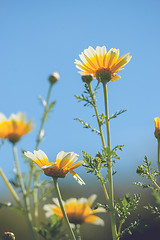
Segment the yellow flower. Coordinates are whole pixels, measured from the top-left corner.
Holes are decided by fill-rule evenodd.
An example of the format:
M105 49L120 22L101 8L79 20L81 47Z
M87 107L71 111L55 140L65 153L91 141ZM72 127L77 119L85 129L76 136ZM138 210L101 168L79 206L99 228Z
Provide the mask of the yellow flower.
M104 226L104 221L100 218L98 216L94 215L95 213L106 212L104 208L100 207L99 208L95 210L91 209L91 206L96 198L96 197L95 193L88 198L89 199L83 198L78 199L74 198L68 199L67 201L63 202L64 208L68 217L70 223L75 225L78 224L89 223ZM55 214L60 218L63 218L63 215L60 207L57 198L53 198L53 202L56 204L48 204L44 205L44 209L46 212L46 217L49 217Z
M90 46L89 48L84 50L84 54L83 51L79 56L82 61L82 62L78 60L75 60L76 67L82 71L78 72L82 75L93 75L94 78L97 78L98 81L101 81L103 77L106 78L107 82L111 80L111 81L115 81L119 79L120 77L117 73L122 70L123 65L124 66L130 61L131 57L128 53L124 55L119 58L119 49L112 48L108 51L107 51L105 46L101 47L97 46L95 50Z
M154 118L155 126L155 132L154 133L156 138L159 139L160 139L160 121L159 117L155 117L157 118Z
M84 161L80 161L76 163L74 162L78 159L79 155L73 152L69 152L65 153L64 151L59 152L57 156L56 161L55 163L51 162L48 161L48 157L47 156L42 150L37 150L39 151L34 151L34 154L28 151L24 153L24 155L33 161L40 167L41 167L44 172L45 175L57 178L64 178L67 174L69 171L70 173L80 185L85 184L83 180L79 177L79 175L75 173L73 169L77 168L84 163L82 162Z
M25 119L25 114L20 112L16 114L11 114L11 115L8 120L5 115L2 113L0 113L0 138L3 139L8 139L10 142L15 143L20 140L21 137L31 131L34 127L33 123L32 125L32 120L29 120L27 123Z

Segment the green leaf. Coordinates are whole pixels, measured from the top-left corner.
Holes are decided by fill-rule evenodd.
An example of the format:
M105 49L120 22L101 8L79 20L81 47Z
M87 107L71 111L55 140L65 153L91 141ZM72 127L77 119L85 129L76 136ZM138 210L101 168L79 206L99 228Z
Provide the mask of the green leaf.
M76 120L80 122L84 127L82 128L86 128L91 129L92 132L95 132L100 135L100 134L99 130L95 129L96 128L91 127L91 125L78 118L73 119Z

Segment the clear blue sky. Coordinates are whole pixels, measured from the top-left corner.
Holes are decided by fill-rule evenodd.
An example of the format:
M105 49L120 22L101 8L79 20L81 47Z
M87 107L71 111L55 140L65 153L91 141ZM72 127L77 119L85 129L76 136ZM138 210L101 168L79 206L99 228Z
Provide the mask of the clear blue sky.
M54 87L51 98L57 102L52 115L45 126L46 137L40 147L53 162L59 150L73 151L79 154L82 159L82 149L94 155L100 148L100 140L97 135L83 128L74 118L79 117L96 127L96 124L90 116L93 112L76 101L73 94L82 94L83 84L75 66L74 61L85 48L105 45L107 49L119 47L121 55L130 52L133 57L130 62L120 74L122 78L116 82L108 84L109 92L109 105L110 115L123 108L128 109L128 112L111 121L111 135L112 147L118 144L125 144L124 151L121 155L121 161L117 164L119 169L117 177L126 176L130 177L134 175L137 167L141 162L145 154L152 160L156 162L156 154L157 148L154 136L154 117L160 116L159 96L160 80L158 70L160 66L160 19L159 14L160 0L111 1L97 0L91 1L69 1L61 0L57 1L51 0L46 1L38 0L18 1L0 0L0 76L1 82L0 111L8 116L19 111L26 112L27 118L33 117L36 127L34 131L26 136L17 145L29 151L34 151L35 142L42 112L42 108L37 98L38 94L45 98L49 86L47 79L52 72L58 71L61 77L59 82ZM7 141L0 151L0 166L9 178L13 176L13 162L11 145ZM98 96L99 112L103 112L102 88ZM84 169L77 170L85 181L89 178ZM21 158L21 168L26 171L25 164Z

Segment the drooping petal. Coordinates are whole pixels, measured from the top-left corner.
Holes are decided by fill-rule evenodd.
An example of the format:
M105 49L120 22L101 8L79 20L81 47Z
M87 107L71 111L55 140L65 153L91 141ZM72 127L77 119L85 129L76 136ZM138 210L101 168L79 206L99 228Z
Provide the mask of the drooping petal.
M104 221L99 217L94 215L90 215L85 218L85 223L92 223L92 224L104 226Z
M121 78L121 76L119 75L115 75L115 76L111 78L112 83L113 82Z
M85 183L80 177L80 176L71 169L72 170L69 170L70 173L77 182L81 185L85 185Z

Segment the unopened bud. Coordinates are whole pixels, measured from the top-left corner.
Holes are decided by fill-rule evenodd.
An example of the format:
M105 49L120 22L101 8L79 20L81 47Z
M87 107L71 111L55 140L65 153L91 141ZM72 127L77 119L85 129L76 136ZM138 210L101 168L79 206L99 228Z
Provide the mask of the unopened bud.
M138 167L136 171L136 173L142 175L140 174L144 173L144 169L142 165L138 166Z
M11 232L5 232L2 236L2 240L15 240L15 235Z
M53 74L49 76L49 79L48 79L51 84L54 84L59 80L60 76L58 72L54 72Z
M82 77L82 81L86 83L90 83L93 79L93 76L91 75L83 75Z
M96 75L96 79L99 81L97 82L107 83L111 80L112 76L112 74L109 70L105 69L101 69L97 70Z
M160 121L159 117L155 117L157 118L154 118L155 126L155 130L154 134L158 141L159 139L160 141Z

